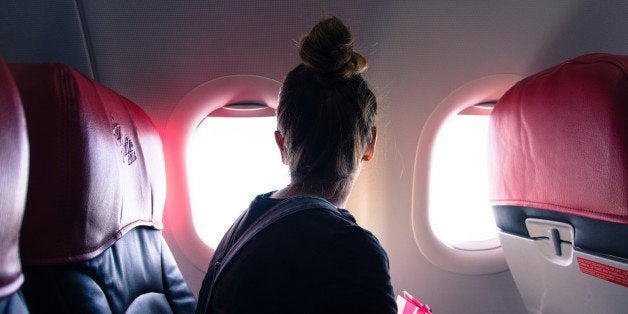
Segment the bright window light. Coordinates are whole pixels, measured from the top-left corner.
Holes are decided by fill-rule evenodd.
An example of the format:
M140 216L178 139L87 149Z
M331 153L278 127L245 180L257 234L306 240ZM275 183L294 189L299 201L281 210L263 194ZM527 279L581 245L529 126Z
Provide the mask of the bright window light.
M499 246L497 235L498 230L496 226L488 199L487 156L487 138L489 115L463 115L459 114L450 119L440 130L435 141L431 164L429 208L429 218L434 234L444 243L458 249L469 250L481 250L494 248Z
M277 147L274 140L274 132L276 128L276 117L214 117L210 116L204 119L192 137L187 151L188 179L194 227L200 238L211 247L216 248L224 234L239 215L245 210L256 195L282 188L289 183L288 167L283 164Z

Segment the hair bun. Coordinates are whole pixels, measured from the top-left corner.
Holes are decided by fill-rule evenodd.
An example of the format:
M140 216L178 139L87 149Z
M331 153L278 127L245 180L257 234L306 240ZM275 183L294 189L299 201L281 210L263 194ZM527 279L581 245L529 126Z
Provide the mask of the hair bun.
M353 76L362 73L369 67L366 58L357 52L353 50L353 37L350 31L344 23L336 17L331 17L322 20L313 27L309 34L301 38L299 54L305 66L317 74L321 79L344 80L348 80Z

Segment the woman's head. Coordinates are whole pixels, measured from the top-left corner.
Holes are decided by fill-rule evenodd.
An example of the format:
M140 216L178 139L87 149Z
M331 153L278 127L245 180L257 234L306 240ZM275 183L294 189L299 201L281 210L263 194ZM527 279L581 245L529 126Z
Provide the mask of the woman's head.
M320 21L309 33L301 39L299 53L303 63L294 68L285 78L279 98L278 114L278 140L283 142L282 154L285 162L289 165L293 183L302 184L306 189L326 186L335 189L342 188L354 175L371 142L368 159L372 153L372 145L375 136L374 121L377 109L376 98L361 75L367 68L367 61L363 56L353 50L353 38L348 28L338 18L332 17Z

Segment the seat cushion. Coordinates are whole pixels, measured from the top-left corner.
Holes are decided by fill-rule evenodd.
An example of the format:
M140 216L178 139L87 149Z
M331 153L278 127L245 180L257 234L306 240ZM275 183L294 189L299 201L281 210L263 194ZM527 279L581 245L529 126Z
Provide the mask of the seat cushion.
M21 292L16 292L8 297L0 298L0 314L28 314L29 312L28 308L25 303L24 299Z
M33 313L100 313L104 312L119 313L193 313L196 303L175 263L174 259L161 235L161 231L146 227L137 227L127 233L112 246L95 258L87 261L55 266L24 265L24 272L27 278L23 288L24 295Z

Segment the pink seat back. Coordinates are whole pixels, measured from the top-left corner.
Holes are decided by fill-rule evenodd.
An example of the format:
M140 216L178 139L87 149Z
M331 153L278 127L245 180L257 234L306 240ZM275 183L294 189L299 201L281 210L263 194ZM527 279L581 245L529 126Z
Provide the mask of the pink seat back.
M508 205L532 207L594 219L623 224L628 224L628 57L603 54L590 54L571 60L527 78L517 84L504 95L492 113L491 132L491 175L493 179L491 201L493 205Z
M493 110L489 131L489 163L491 187L490 196L497 224L500 229L500 240L509 267L529 313L574 313L578 312L619 313L628 308L628 56L601 54L585 55L560 64L520 81L504 94Z
M162 215L165 199L165 166L160 136L146 113L134 103L67 66L56 63L38 64L11 64L10 68L22 98L30 145L30 169L25 213L21 231L20 246L25 282L21 290L31 311L62 313L132 313L193 312L196 303L161 233Z
M36 265L74 262L87 260L101 253L129 230L140 225L162 228L161 218L165 199L165 171L161 140L149 118L138 106L105 87L62 64L17 64L10 67L23 99L31 148L31 166L26 210L22 232L21 254L24 263Z

